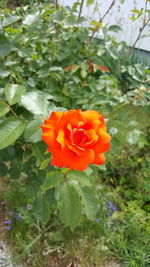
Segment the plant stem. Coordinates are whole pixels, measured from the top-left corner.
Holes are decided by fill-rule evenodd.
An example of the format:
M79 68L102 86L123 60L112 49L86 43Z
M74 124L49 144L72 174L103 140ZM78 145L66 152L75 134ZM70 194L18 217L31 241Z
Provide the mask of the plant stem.
M84 1L85 0L81 0L81 2L78 16L77 21L78 22L79 22L81 15L83 7Z
M145 0L145 3L144 16L142 25L139 30L139 33L132 46L131 48L130 46L130 48L124 59L121 63L119 67L115 73L116 76L120 71L121 66L125 64L129 57L133 48L135 48L136 45L140 38L143 31L150 21L149 17L147 20L146 18L147 4L147 0Z
M141 27L139 29L139 33L135 41L136 42L134 42L132 47L134 48L137 43L138 42L145 27L146 27L150 20L149 17L147 20L146 18L147 4L147 0L145 0L145 7L144 14L143 23Z
M4 103L10 110L12 112L14 116L18 118L18 116L8 103L7 103L2 99L0 97L0 102Z
M58 7L58 0L55 0L55 4L57 10Z
M102 17L100 17L99 22L100 23L102 23L107 14L109 13L112 8L115 4L115 0L113 0L109 7L106 11ZM91 36L91 38L90 36L88 42L91 43L93 39L95 34L99 28L100 27L96 27L93 31L93 32Z

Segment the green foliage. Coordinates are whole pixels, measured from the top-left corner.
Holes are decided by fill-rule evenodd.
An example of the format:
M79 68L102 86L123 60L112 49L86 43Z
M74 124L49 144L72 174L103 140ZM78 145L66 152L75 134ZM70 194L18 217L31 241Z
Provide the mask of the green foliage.
M60 217L61 221L65 223L67 225L69 225L72 230L78 225L81 218L81 214L82 208L80 199L76 186L73 184L69 182L67 183L64 182L61 186L60 188L59 186L56 192L57 196L58 208L60 213Z
M12 235L19 244L23 257L33 251L39 255L37 247L42 246L47 251L51 251L51 244L68 243L77 242L77 247L83 245L83 255L88 251L93 262L99 266L101 248L96 245L96 239L103 246L108 248L110 254L119 258L128 266L149 266L149 257L147 236L149 232L148 220L149 220L150 203L149 192L150 188L149 177L149 157L148 153L149 137L149 101L150 97L149 86L149 68L138 60L124 42L116 43L109 33L122 31L118 25L105 26L99 22L92 21L89 28L85 28L77 17L76 10L78 3L72 9L57 7L50 2L36 6L22 6L14 10L5 9L0 11L0 55L1 59L0 74L0 134L1 138L0 147L0 176L5 178L9 186L5 199L10 209L19 209L24 219L22 228L17 222L12 230ZM112 136L111 151L106 155L107 159L105 166L91 166L83 172L78 171L60 170L50 165L51 160L46 147L41 140L41 131L40 126L53 110L79 109L97 109L108 118L108 130ZM107 209L102 211L101 221L97 224L95 220L98 215L98 205L102 200L102 195L107 199L113 199L120 211L108 218ZM95 31L95 27L103 31L105 38L101 40L95 39L89 41L90 31ZM24 207L28 202L31 206L32 215L25 212ZM94 1L90 0L85 2L89 7ZM90 240L84 241L86 234ZM88 266L88 258L84 266ZM140 216L140 223L137 222ZM95 257L93 251L95 247Z
M0 128L1 140L0 149L3 149L16 141L16 139L18 139L24 130L25 128L25 123L21 120L15 117L9 117L0 123Z

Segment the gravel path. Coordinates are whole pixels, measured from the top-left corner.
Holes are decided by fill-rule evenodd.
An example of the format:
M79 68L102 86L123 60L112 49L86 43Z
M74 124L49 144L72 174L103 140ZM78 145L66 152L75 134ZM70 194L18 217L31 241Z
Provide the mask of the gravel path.
M7 248L5 243L1 241L0 242L0 267L16 267L18 266L14 266L12 263L12 258Z

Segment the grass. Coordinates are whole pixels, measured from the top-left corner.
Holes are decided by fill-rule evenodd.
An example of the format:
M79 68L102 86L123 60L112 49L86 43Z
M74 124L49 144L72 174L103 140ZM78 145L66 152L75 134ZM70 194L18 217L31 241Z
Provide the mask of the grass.
M15 221L11 231L5 231L5 235L3 238L7 239L11 245L13 250L14 260L18 262L24 262L25 267L30 266L42 267L47 266L59 266L63 267L71 265L73 266L90 267L94 266L99 267L104 267L115 266L114 264L121 266L138 267L146 267L150 266L150 215L141 209L135 201L128 201L128 203L123 202L122 196L116 192L116 190L104 185L103 194L107 196L108 191L110 196L118 199L119 211L120 212L114 213L111 217L103 216L101 221L97 222L87 221L84 217L80 226L73 232L69 228L62 225L59 221L56 213L51 219L47 226L45 227L36 222L32 214L32 209L28 212L24 213L22 222ZM20 181L14 181L9 186L8 191L2 196L5 196L1 201L5 202L7 209L5 219L8 219L8 211L13 208L12 200L15 199L15 204L18 210L23 211L22 207L24 206L27 200L23 188L19 189ZM21 207L19 209L19 203L21 203Z

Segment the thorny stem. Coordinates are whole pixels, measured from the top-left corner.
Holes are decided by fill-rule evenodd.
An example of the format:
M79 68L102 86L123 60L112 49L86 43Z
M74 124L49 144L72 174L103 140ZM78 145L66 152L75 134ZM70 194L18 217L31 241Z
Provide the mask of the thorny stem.
M14 116L18 118L18 116L8 103L7 103L2 99L0 97L0 102L4 103L10 110L12 112Z
M135 46L139 40L143 31L147 25L149 23L150 19L148 19L146 20L147 3L147 0L145 0L145 7L144 14L143 23L139 30L139 33L131 48L130 48L128 53L126 55L122 63L120 64L123 65L124 65L130 55L132 49L136 47ZM117 74L120 70L120 65L118 70L117 68L117 70L115 74Z
M58 7L58 0L55 0L55 4L57 10Z
M115 4L115 0L113 0L109 7L102 17L100 17L99 22L100 23L102 23L104 19L110 11ZM91 36L89 38L88 42L91 43L93 39L95 34L99 28L100 27L96 27L94 31L93 29L93 32Z
M84 0L82 0L80 6L79 12L77 20L78 23L81 16L82 11L84 2Z
M133 44L133 48L134 48L140 38L142 33L144 29L147 25L149 23L150 19L145 20L147 19L146 18L147 4L147 0L145 0L145 7L144 14L143 23L141 27L139 29L139 33L134 43Z

